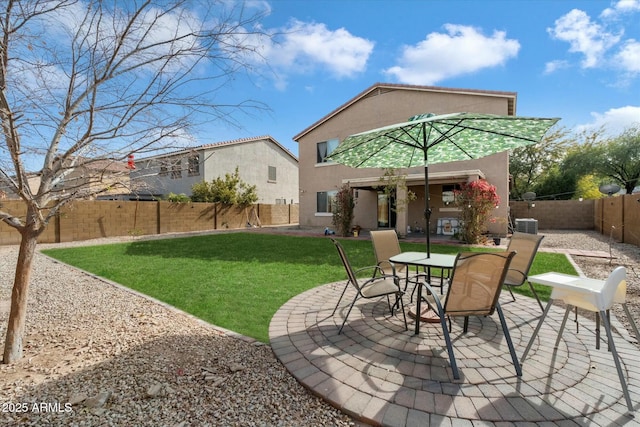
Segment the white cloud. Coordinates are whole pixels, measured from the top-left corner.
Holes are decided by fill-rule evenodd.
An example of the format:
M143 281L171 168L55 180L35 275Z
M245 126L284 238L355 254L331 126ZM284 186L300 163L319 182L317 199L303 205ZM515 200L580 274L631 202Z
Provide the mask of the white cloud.
M613 7L604 9L602 13L601 12L601 17L606 18L616 17L618 15L624 13L632 13L640 10L640 0L620 0L613 5Z
M583 68L591 68L599 65L605 52L620 41L621 36L608 32L600 25L592 21L590 17L582 10L574 9L568 13L555 21L555 26L547 30L552 37L559 40L568 42L570 45L569 51L582 54L584 57L581 63Z
M397 60L399 64L384 71L388 74L394 76L402 83L427 85L431 85L444 79L475 72L487 68L503 65L509 59L517 56L520 46L519 41L506 38L506 32L496 31L489 37L481 33L478 29L468 26L445 24L446 33L430 33L424 40L413 46L404 46L401 57Z
M553 73L558 70L561 69L569 68L570 66L569 62L564 60L553 60L555 61L550 61L545 64L545 68L544 72L545 74L549 74Z
M620 134L625 130L631 127L640 126L640 106L626 106L618 108L613 108L603 113L593 112L591 114L593 122L577 126L575 130L578 132L589 131L594 131L603 128L605 133L611 136L616 136Z
M640 74L640 42L633 39L628 39L620 50L616 55L615 58L618 65L631 74Z
M310 73L320 70L328 71L332 75L339 78L351 77L365 70L369 58L373 50L374 42L353 35L344 28L333 30L328 29L325 24L304 22L294 19L286 28L280 29L275 34L275 42L271 40L263 40L259 52L264 59L277 73L280 87L286 83L286 75Z

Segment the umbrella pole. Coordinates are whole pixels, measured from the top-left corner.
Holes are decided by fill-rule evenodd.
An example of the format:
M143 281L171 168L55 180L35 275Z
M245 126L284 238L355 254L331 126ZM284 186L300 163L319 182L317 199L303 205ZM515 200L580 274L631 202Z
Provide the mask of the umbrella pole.
M430 258L430 222L431 212L429 196L429 183L428 170L428 166L425 166L425 204L426 208L425 210L426 228L425 232L426 236L426 244L427 258Z

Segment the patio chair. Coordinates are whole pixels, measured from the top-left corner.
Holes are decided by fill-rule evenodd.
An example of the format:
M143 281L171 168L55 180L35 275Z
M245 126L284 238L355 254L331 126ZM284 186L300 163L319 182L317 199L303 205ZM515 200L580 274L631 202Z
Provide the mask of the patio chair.
M405 281L404 289L405 293L410 282L416 286L421 278L423 281L426 277L426 273L417 272L414 274L410 273L408 265L402 264L394 264L389 261L390 258L401 253L398 237L395 230L391 229L387 230L375 230L370 232L372 244L376 258L377 264L385 274L395 274ZM440 284L431 284L432 286L439 287L442 295L444 285L446 278L444 271L440 277Z
M404 293L400 287L398 275L393 275L383 274L379 266L372 266L361 268L357 270L353 269L341 244L336 240L332 238L332 241L336 247L347 274L347 286L350 284L356 289L356 294L350 305L339 330L340 334L356 301L360 298L370 299L385 296L392 316L394 313L394 308L397 304L402 312L406 331L408 328L402 297ZM374 271L378 269L378 274L371 274L368 279L358 279L358 274L365 271ZM332 314L334 315L343 296L346 290L345 287ZM389 295L395 295L396 300L392 306L389 299Z
M469 252L458 254L451 276L449 287L443 304L428 283L422 283L428 292L423 298L432 310L438 315L442 328L454 378L459 380L459 374L453 350L452 342L450 336L452 317L464 317L463 332L467 333L469 316L490 316L497 310L502 328L517 375L521 377L522 373L510 335L503 312L498 301L502 285L504 281L510 264L516 253L511 252L499 253L474 253ZM447 318L450 322L447 328Z
M529 271L533 262L539 247L544 236L518 232L514 232L507 248L507 252L515 252L516 254L512 260L504 282L503 288L507 288L514 302L516 300L512 288L522 286L527 282L542 311L544 311L544 307L533 285L528 279Z

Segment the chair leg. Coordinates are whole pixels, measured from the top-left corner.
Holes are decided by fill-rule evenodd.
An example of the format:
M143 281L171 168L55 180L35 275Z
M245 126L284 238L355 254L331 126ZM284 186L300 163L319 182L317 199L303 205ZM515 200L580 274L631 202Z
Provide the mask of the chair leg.
M628 308L626 303L622 303L622 306L626 314L628 320L631 325L634 332L638 344L640 344L640 332L637 327L633 317L632 316Z
M544 311L544 308L542 303L533 285L529 280L528 283L532 292L536 299L542 311Z
M608 342L609 342L613 358L623 391L623 394L625 398L629 412L633 412L633 406L624 376L618 355L613 340L610 324L604 311L600 311L600 315L604 324L607 335Z
M563 331L566 325L567 320L571 310L571 306L567 305L563 319L558 334L554 347L554 349L557 349L562 336Z
M353 301L349 307L348 311L345 317L339 330L338 334L341 334L341 332L346 322L351 311L357 300L359 295L357 293Z
M548 302L546 307L534 331L524 352L521 359L521 363L523 363L526 357L532 346L535 339L538 334L552 304L551 298Z
M448 353L451 367L453 372L454 379L458 379L460 378L455 357L453 352L453 348L449 333L447 326L447 322L445 318L444 313L440 312L440 322L442 327Z
M516 300L515 296L511 288L511 286L506 286L506 287L508 290L512 298L512 301L515 302Z
M499 303L496 304L496 309L498 313L502 327L503 331L511 356L516 372L517 376L522 376L522 370L516 354L515 350L506 322L503 312Z
M597 312L595 315L596 319L596 332L595 330L596 336L596 349L599 350L600 348L601 335L600 334L600 316Z
M403 299L402 300L403 293L399 293L397 296L397 300L398 298L400 302L400 307L403 315L405 327L405 331L408 331L408 325L404 306Z
M335 315L335 311L336 312L339 305L350 283L350 282L348 279L347 281L344 288L336 305L332 313L332 316Z

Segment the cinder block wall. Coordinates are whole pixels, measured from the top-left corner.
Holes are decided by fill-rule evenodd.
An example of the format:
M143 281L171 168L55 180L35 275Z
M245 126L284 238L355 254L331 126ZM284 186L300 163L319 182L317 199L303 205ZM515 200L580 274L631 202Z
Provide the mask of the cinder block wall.
M105 201L76 201L60 210L58 231L59 242L78 241L115 236L138 235L157 234L158 227L157 222L156 203L141 202Z
M63 208L58 216L54 218L39 239L40 243L79 241L105 237L150 235L174 232L188 232L221 229L236 229L245 228L248 222L257 226L256 213L259 217L261 226L298 224L298 205L257 205L245 208L209 203L185 203L122 201L76 201ZM21 236L15 229L0 221L0 245L18 244ZM1 202L2 209L22 218L26 216L26 208L21 201L11 200Z
M159 222L159 228L156 233L162 234L164 233L175 232L203 231L215 229L215 222L216 206L212 203L173 203L172 202L158 202L158 207L157 218Z
M624 217L623 232L624 242L638 246L640 246L640 194L632 194L624 197L624 202L623 207Z
M594 224L596 230L607 236L612 236L614 240L640 246L640 194L631 194L629 195L619 196L603 198L596 201Z
M185 203L118 201L76 201L63 208L58 216L52 219L48 227L39 238L40 243L79 241L97 238L133 235L147 235L177 232L204 231L218 229L240 229L247 227L247 221L256 226L256 212L262 226L294 224L299 224L299 205L274 205L260 204L248 208L230 207L207 203ZM538 229L595 229L604 234L613 236L615 240L640 246L640 195L636 194L593 200L534 201L536 207L530 207L527 201L510 201L510 211L513 219L530 218L538 220ZM0 245L19 244L21 234L0 220ZM26 208L23 202L16 200L4 200L0 203L1 209L22 218L26 216Z
M509 202L511 215L515 225L515 219L532 218L538 221L538 229L580 229L589 230L594 229L594 218L595 200L586 200L582 201L576 200L537 200L532 202L536 206L530 206L529 202L521 201L513 201Z
M260 204L258 212L261 222L266 221L266 223L273 225L282 225L299 222L298 221L297 211L298 213L297 205L268 205ZM292 221L292 216L295 216L295 221ZM294 213L292 208L296 208Z

